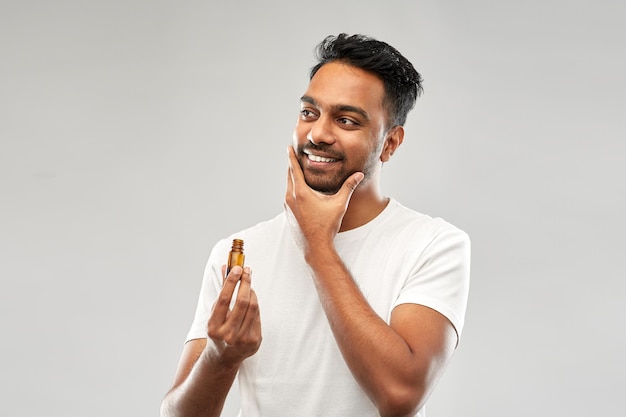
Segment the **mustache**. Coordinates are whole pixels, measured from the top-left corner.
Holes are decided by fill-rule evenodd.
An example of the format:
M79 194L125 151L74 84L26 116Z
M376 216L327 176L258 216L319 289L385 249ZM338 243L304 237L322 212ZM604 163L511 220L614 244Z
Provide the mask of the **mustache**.
M317 145L310 142L306 142L298 147L298 153L303 155L305 151L317 151L323 153L329 157L336 159L344 159L344 154L333 149L332 150L330 145L323 143Z

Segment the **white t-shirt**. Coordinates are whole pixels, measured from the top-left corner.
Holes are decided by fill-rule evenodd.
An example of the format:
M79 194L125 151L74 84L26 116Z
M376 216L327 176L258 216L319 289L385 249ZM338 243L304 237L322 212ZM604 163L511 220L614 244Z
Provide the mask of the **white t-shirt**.
M294 239L285 212L273 219L256 225L219 242L212 250L205 272L195 318L186 340L207 338L207 324L212 306L222 286L221 267L226 261L233 238L244 239L245 265L252 268L252 284L259 301L263 340L257 353L244 361L239 372L241 417L278 417L282 416L317 417L359 417L378 416L378 412L351 374L341 355L319 300L310 272ZM365 297L377 314L388 323L394 306L406 303L426 305L446 316L461 336L469 288L470 244L467 234L445 221L412 211L392 199L384 210L374 219L361 227L340 233L335 238L336 249ZM416 416L424 416L423 408Z

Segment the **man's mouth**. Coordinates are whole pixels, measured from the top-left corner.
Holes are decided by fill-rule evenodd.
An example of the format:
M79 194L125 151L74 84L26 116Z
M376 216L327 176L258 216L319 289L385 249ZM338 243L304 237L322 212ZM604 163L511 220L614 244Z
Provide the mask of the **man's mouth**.
M340 158L333 157L328 154L329 153L323 152L315 152L315 155L312 150L308 149L304 149L303 152L310 161L320 163L329 163L336 162L340 160ZM324 155L320 155L319 153L326 154Z
M327 157L317 156L319 155L306 154L308 159L314 162L327 162L325 163L335 162L339 160L337 159Z

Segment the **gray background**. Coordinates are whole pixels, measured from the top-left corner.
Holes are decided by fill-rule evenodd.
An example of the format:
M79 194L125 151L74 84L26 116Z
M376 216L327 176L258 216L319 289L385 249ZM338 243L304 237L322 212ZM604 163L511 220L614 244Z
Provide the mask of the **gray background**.
M464 339L444 379L428 404L429 416L623 416L622 393L626 383L626 315L624 310L625 112L624 2L618 1L319 1L309 2L91 1L1 1L0 6L0 379L0 416L152 416L170 384L195 306L204 265L213 244L223 236L277 214L282 208L286 169L285 147L289 144L314 45L327 34L364 32L393 44L416 64L425 79L425 94L408 120L405 143L384 170L384 192L416 210L443 217L471 234L473 245L472 285ZM235 416L237 395L230 395L224 416Z

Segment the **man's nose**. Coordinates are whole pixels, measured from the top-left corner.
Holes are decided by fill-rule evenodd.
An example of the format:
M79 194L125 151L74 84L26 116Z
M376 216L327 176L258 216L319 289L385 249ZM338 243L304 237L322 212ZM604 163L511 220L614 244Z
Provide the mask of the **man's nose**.
M316 145L319 145L320 143L331 144L335 142L335 135L332 126L332 121L325 117L320 117L311 127L309 131L306 136L307 140Z

